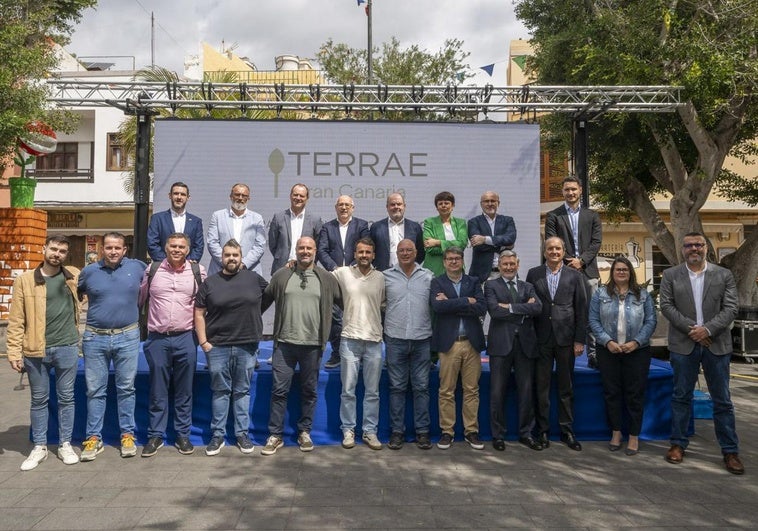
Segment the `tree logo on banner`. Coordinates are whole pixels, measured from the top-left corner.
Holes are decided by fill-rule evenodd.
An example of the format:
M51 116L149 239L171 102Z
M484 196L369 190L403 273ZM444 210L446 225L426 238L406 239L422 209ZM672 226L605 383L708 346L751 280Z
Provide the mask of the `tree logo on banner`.
M271 152L269 156L268 163L270 169L274 175L274 198L278 198L278 188L279 176L284 167L285 162L283 153L277 148Z

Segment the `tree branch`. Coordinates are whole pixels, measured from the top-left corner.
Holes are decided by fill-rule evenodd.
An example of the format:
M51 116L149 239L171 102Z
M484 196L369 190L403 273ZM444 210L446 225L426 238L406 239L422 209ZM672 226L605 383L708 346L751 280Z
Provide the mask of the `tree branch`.
M664 182L659 181L661 185L666 186L666 182L668 183L667 188L674 194L684 187L687 175L687 170L676 145L670 134L660 131L656 125L650 127L659 150L668 174L669 180Z
M652 235L661 251L671 264L679 263L679 259L674 238L653 204L643 184L637 178L631 178L625 189L625 194L629 202L629 206L638 216L650 234Z

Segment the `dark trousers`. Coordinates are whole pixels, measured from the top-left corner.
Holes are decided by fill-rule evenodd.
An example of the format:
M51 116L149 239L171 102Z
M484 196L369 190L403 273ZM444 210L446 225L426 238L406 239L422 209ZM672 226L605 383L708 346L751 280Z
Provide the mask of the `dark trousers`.
M342 330L342 326L343 310L336 305L333 305L332 310L332 322L329 335L329 340L332 350L330 358L334 358L339 359L341 334Z
M150 332L143 348L150 372L149 420L148 438L165 436L168 419L169 393L169 385L173 385L174 395L174 427L177 436L189 436L192 423L193 380L197 361L197 341L193 331L171 336Z
M297 345L279 342L272 357L272 373L273 379L269 421L268 426L270 434L281 437L284 431L284 418L286 413L288 397L295 369L299 364L301 388L301 415L297 423L298 432L304 431L310 433L317 400L317 389L320 359L322 352L321 347L317 345Z
M539 350L539 356L536 361L535 372L535 387L537 404L536 411L536 428L538 433L550 433L549 417L550 411L550 394L553 366L555 362L559 402L559 424L561 433L573 433L573 410L574 406L573 377L575 358L573 351L573 344L566 346L557 346L552 331L547 342L540 345Z
M615 354L608 351L604 346L597 345L598 365L604 392L607 420L612 430L619 432L622 428L622 409L625 405L629 420L628 433L637 437L641 433L644 405L644 399L651 357L651 350L649 346L640 348L628 354Z
M506 431L505 402L511 371L514 370L518 399L519 437L530 437L533 428L535 416L533 396L534 360L525 356L517 340L508 356L490 356L490 418L491 430L493 438L499 438L504 437Z

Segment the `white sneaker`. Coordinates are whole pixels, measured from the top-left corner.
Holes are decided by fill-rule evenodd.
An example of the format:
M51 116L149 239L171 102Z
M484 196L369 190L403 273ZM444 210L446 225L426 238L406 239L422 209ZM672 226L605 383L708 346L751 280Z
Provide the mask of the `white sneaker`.
M373 450L382 450L382 445L375 433L363 433L362 439L367 446Z
M69 442L65 442L60 445L57 452L58 458L62 460L65 465L71 465L79 463L80 460L79 457L74 450Z
M38 445L34 447L29 455L21 465L20 468L21 471L29 471L34 469L42 462L47 459L48 451L46 446Z
M355 447L355 435L353 430L344 430L343 435L342 448L349 449Z

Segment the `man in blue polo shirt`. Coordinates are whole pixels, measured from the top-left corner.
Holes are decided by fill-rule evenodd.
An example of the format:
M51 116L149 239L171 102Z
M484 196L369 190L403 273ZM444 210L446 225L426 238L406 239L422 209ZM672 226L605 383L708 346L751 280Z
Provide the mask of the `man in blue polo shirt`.
M89 305L82 345L85 362L85 375L87 390L87 417L86 436L81 455L81 461L92 461L104 450L101 435L106 405L106 397L109 369L112 361L114 367L118 414L121 437L121 457L131 457L137 454L134 440L135 380L137 369L140 335L138 321L138 298L140 285L146 265L142 261L125 257L126 251L125 236L117 232L109 232L103 236L103 259L85 267L80 274L78 286L79 297L87 296Z

